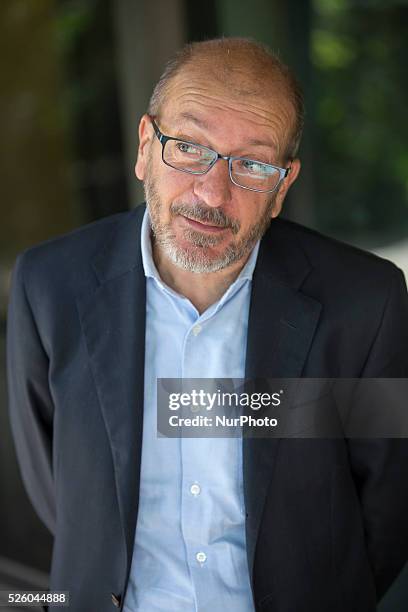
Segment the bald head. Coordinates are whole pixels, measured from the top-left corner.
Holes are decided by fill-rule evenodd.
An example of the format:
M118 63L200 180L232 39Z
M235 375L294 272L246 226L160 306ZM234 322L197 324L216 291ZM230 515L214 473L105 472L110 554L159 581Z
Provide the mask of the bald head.
M300 86L288 67L264 45L246 38L222 38L200 42L190 43L180 50L176 56L168 63L164 72L154 90L149 105L148 113L157 117L165 104L171 96L179 78L187 75L195 79L201 78L214 83L229 96L250 102L261 97L273 101L277 99L285 101L291 126L286 143L286 154L288 158L294 158L297 152L303 127L304 115L303 97Z

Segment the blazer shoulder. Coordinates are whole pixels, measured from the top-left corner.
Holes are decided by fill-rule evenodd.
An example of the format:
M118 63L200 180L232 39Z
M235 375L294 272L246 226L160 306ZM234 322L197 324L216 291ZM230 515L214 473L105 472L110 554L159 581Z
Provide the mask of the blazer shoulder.
M69 232L47 240L24 250L17 257L17 265L24 270L24 274L27 278L45 273L51 275L54 269L60 275L74 269L78 271L94 257L110 240L113 234L122 227L126 227L130 224L137 223L138 219L142 217L142 206L130 211L114 214L77 228Z
M29 247L19 253L18 258L27 261L39 262L61 256L62 257L79 249L82 254L88 253L91 257L93 252L97 252L98 247L102 247L106 240L108 240L110 235L120 223L125 223L135 215L136 209L107 216L76 228L68 232L48 239L35 245Z
M401 275L402 271L392 262L368 251L325 235L316 230L285 219L280 219L281 231L297 241L314 269L319 270L324 274L337 278L346 277L350 283L354 280L369 279L384 280Z
M95 286L96 279L92 263L95 257L100 253L115 239L118 245L122 244L121 236L128 245L130 241L129 234L139 231L144 210L143 206L130 211L108 216L62 235L48 240L27 249L18 255L13 272L13 284L22 284L27 294L34 303L42 304L45 299L52 299L52 296L58 296L59 300L68 299L84 287Z

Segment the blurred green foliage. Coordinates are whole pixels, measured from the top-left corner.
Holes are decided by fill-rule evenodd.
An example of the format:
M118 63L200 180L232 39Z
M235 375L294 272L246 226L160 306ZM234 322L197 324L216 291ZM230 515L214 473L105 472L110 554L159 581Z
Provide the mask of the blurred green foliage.
M17 252L35 243L74 227L79 215L75 200L72 196L70 136L64 125L63 99L61 86L62 76L53 39L54 27L54 0L3 0L0 15L0 68L2 76L2 85L0 99L0 113L2 145L0 149L1 187L0 261L11 262Z
M405 118L408 101L407 69L408 2L391 2L332 0L313 0L314 16L311 37L311 60L314 66L315 131L314 136L315 159L318 170L316 182L316 221L319 228L332 234L370 246L377 246L408 235L408 123Z

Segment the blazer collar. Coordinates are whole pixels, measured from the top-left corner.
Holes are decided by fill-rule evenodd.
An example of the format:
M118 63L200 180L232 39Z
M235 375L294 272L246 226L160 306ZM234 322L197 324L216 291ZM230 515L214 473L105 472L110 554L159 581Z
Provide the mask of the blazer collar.
M145 206L141 205L125 215L121 218L110 236L101 251L96 254L92 262L92 265L99 282L102 284L115 278L125 273L140 267L142 261L140 241L141 237L141 226L145 210Z

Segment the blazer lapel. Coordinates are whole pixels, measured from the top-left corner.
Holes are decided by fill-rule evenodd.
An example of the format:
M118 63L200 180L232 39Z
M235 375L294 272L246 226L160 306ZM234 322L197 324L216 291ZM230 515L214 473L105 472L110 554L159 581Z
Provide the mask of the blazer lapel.
M140 233L144 207L140 207L120 222L109 242L92 263L99 283L96 288L84 292L77 300L83 332L85 337L95 383L111 448L116 482L116 490L126 544L129 572L132 555L138 503L142 437L145 336L145 282L140 249Z
M275 219L262 241L253 278L248 330L246 365L246 379L295 378L300 377L310 348L320 314L322 304L300 292L300 287L312 269L300 246L293 241L293 234L285 231L285 223ZM243 450L244 491L247 517L246 526L248 567L252 578L257 537L267 493L272 481L275 460L279 445L279 439L243 437Z

